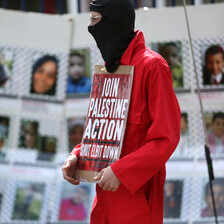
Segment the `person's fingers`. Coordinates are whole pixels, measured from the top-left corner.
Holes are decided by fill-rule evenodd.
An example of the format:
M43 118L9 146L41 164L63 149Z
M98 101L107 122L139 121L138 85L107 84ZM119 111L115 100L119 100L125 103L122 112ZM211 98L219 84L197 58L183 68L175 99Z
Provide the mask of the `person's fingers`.
M108 191L110 191L114 188L110 186L109 186L107 190Z
M79 183L79 181L75 179L68 175L67 174L66 172L63 172L63 175L64 179L71 183L75 185L78 185Z
M104 171L102 169L101 171L97 176L92 179L96 181L97 181L101 179L102 176Z
M112 190L114 192L119 188L117 187L113 187Z
M106 190L108 190L109 186L109 184L104 184L105 185L101 188L105 191Z
M72 161L68 160L66 160L62 168L64 169L68 169L72 167Z

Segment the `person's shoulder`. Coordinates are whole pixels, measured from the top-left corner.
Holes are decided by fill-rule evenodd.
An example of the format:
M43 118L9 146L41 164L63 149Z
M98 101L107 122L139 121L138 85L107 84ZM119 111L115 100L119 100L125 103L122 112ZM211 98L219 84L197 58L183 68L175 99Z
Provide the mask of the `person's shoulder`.
M166 69L170 70L169 69L169 67L167 63L163 57L161 55L147 47L145 47L144 57L144 61L146 65L150 66L151 68L160 67Z

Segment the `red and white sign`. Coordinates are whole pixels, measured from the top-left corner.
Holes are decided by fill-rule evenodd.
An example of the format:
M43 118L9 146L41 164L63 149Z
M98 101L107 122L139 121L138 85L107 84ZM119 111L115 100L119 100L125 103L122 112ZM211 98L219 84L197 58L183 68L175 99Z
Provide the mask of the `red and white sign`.
M77 168L78 172L81 177L80 179L85 179L82 176L80 171L84 171L99 172L110 165L114 162L119 159L121 151L128 113L133 77L134 66L120 66L115 73L107 73L104 66L94 66L94 75L91 92L89 103L87 118L85 126Z

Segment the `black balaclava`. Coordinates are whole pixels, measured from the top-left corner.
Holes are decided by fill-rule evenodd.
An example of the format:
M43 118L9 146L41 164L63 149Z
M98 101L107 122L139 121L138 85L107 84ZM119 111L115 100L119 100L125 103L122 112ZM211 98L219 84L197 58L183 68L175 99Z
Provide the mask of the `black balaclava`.
M133 3L131 0L93 0L90 6L90 11L94 11L99 12L102 16L101 21L94 25L88 27L89 32L91 33L95 40L103 58L106 64L105 66L108 72L110 73L114 72L117 68L120 60L123 54L127 48L131 41L135 36L134 27L135 17L135 13Z

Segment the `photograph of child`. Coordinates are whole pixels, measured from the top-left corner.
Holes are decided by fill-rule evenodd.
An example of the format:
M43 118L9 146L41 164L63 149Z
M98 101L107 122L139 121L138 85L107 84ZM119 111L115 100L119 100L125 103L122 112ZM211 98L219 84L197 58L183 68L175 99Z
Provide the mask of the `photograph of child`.
M7 145L8 138L9 126L9 119L8 117L0 116L0 160L5 158L6 153L5 155L4 149L6 149Z
M3 199L3 195L4 194L0 193L0 215L1 213L1 208Z
M215 199L217 214L219 216L223 216L224 218L224 178L217 178L211 183L213 183L214 199ZM205 218L206 217L210 217L214 216L213 206L212 199L209 182L207 182L204 188L204 203L205 205L203 209L202 207L201 213L201 217Z
M222 112L217 112L213 113L206 113L205 116L206 124L208 132L208 140L210 151L213 154L217 154L224 153L224 113Z
M88 49L85 49L81 50L71 51L69 62L69 67L68 72L69 70L67 85L67 94L80 93L89 93L91 90L90 68L90 66L86 66L89 60L89 51L86 50Z
M206 85L217 85L224 84L224 52L223 47L222 47L218 45L213 45L206 49L204 57L203 76L203 84Z
M19 147L24 148L37 149L38 147L38 129L39 125L38 122L34 121L26 120L22 120L21 123L20 132Z
M182 67L181 50L181 43L179 42L169 42L167 43L162 43L154 44L152 45L152 49L159 53L166 61L168 64L171 70L173 82L173 87L176 88L182 88L183 86L183 71Z
M38 160L48 161L52 161L56 152L57 141L56 137L50 136L42 136L40 132L39 131L39 125L40 125L37 121L27 120L22 120L21 123L20 132L19 145L17 145L21 148L29 149L33 149L38 151Z
M44 190L44 184L31 183L27 182L19 183L16 191L16 195L12 219L17 220L38 220L40 217L41 210L43 198Z
M67 220L74 221L86 221L89 216L89 211L90 211L89 207L91 207L90 196L90 184L85 184L83 183L77 186L70 185L66 183L65 183L63 191L63 195L62 197L59 215L59 220L63 221Z
M85 122L83 119L68 119L68 134L69 150L70 151L77 145L81 143L84 130Z
M39 57L34 63L32 67L32 80L30 89L30 93L40 94L45 95L53 96L56 92L56 85L58 73L59 62L57 58L55 56L51 55L45 55L40 57Z
M0 88L6 87L6 86L9 82L10 79L12 75L13 59L13 54L12 50L6 49L1 49L0 47Z
M40 149L39 153L38 160L51 161L53 160L56 150L57 140L55 137L42 136L44 137L40 137Z
M181 206L183 190L183 181L179 180L169 180L165 182L164 191L164 218L179 218L180 216L181 210Z

